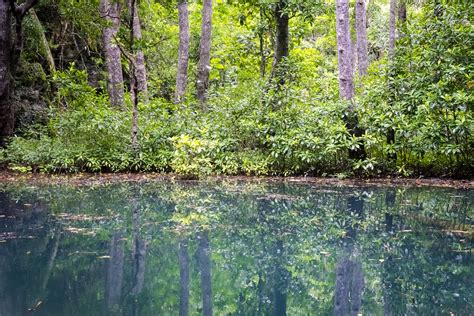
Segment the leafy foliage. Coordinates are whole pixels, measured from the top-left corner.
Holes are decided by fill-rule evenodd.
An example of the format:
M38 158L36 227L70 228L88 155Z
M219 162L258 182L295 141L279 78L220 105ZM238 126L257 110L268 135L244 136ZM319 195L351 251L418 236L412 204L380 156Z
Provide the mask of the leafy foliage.
M408 21L400 25L395 58L390 64L384 51L387 40L387 6L373 3L368 7L370 70L368 76L359 79L355 108L365 134L360 137L351 136L343 120L347 106L338 100L337 64L334 11L331 4L318 1L289 1L287 9L290 16L290 54L281 67L286 80L283 86L270 78L273 28L272 11L276 2L269 1L229 3L220 0L215 3L209 98L206 112L194 98L195 68L199 53L200 3L189 2L191 42L188 92L185 103L178 105L172 103L178 43L175 6L170 3L142 3L140 10L144 28L143 39L138 44L144 51L148 61L150 102L139 106L139 151L130 149L131 104L125 111L109 108L103 77L94 72L101 62L97 52L86 56L80 52L77 62L47 78L55 89L51 96L47 124L30 126L11 139L8 147L0 157L1 162L13 169L51 172L102 171L172 171L189 178L212 174L285 175L355 175L374 176L386 174L411 175L457 175L467 177L472 174L474 137L472 64L469 59L473 42L472 21L473 5L467 2L410 4ZM54 8L68 19L74 10L84 13L71 20L80 43L86 43L87 49L94 52L100 39L100 27L90 5L64 0ZM361 145L362 140L368 157L360 161L349 160L347 151ZM34 59L33 44L28 42L24 58ZM393 129L396 142L388 144L386 134ZM54 33L55 22L47 22L44 27ZM44 7L38 7L38 17L45 16ZM261 75L262 57L266 76ZM116 38L119 45L126 36Z

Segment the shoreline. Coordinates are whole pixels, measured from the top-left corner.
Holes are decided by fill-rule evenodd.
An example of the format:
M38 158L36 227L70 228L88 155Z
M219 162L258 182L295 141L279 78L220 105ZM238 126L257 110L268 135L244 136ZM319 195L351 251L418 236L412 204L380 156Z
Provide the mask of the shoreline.
M187 179L175 174L153 173L94 173L59 174L25 173L17 173L6 171L0 171L0 185L20 183L26 183L34 185L47 184L67 184L79 186L98 185L112 184L122 182L149 182L166 181L189 182L221 182L244 181L260 183L294 183L339 186L385 186L418 187L427 186L466 189L474 189L474 181L468 179L422 178L383 177L381 178L352 178L340 179L333 177L315 177L293 176L289 177L275 176L209 176L198 179Z

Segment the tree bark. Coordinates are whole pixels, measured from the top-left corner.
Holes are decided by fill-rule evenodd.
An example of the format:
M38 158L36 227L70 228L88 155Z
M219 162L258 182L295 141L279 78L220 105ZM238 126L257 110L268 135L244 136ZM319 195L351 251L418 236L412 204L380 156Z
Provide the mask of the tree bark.
M182 102L186 91L189 57L189 37L190 39L189 30L189 16L187 0L180 0L178 7L179 31L179 39L178 60L177 75L176 80L175 103L179 103Z
M115 41L120 25L120 6L118 2L111 3L110 0L100 0L100 11L102 17L107 21L108 25L104 28L102 36L104 54L105 56L105 62L108 78L107 83L108 83L107 87L111 105L117 107L123 107L124 103L124 97L123 76L121 62L121 51Z
M279 68L281 63L283 59L289 57L289 18L288 14L285 10L287 6L287 0L279 0L275 7L275 11L274 13L276 28L276 33L274 55L273 63L272 68L272 77L278 76L278 82L282 85L285 81L284 74L278 74Z
M262 27L260 27L258 32L259 42L260 65L260 78L264 79L266 72L266 65L265 42L265 29ZM264 22L264 9L262 5L260 5L260 22L262 26Z
M210 69L211 69L210 62L211 35L212 31L212 0L203 0L202 17L202 23L200 45L200 57L198 65L197 78L197 97L202 103L206 102L208 90Z
M340 99L344 100L348 102L348 112L345 116L344 119L347 129L352 136L360 137L364 134L364 130L359 127L358 121L358 117L353 104L354 88L352 54L349 21L349 0L336 0L336 27L337 41L338 59L339 81L339 89ZM354 149L349 149L349 159L365 159L366 155L364 145L361 141L358 148Z
M339 84L340 98L348 101L352 100L354 93L353 75L351 55L351 44L349 22L349 0L336 0L336 27L337 37L338 57L339 79Z
M147 73L145 63L145 57L143 51L139 49L135 51L135 71L137 90L141 93L142 97L146 96L147 90ZM135 42L142 39L141 26L138 9L137 1L131 0L127 0L128 10L130 15L131 21L131 33Z
M14 110L11 102L12 84L12 71L11 67L12 57L12 43L11 28L12 16L10 4L7 0L0 0L0 145L1 147L5 146L6 138L12 135L14 130Z
M33 22L33 23L37 25L37 27L41 29L41 39L40 37L41 45L41 52L43 55L48 66L48 70L50 74L54 73L56 69L54 59L47 39L45 35L43 26L41 22L37 16L35 11L36 10L32 9L30 11L30 15Z
M211 264L209 242L208 232L200 232L198 235L199 242L197 252L199 267L201 278L201 290L203 309L203 316L213 316L212 305L212 295L211 272Z
M356 27L357 43L357 50L358 72L360 78L364 77L367 73L368 65L368 55L367 32L367 26L366 11L365 0L357 0L355 10Z
M390 0L389 14L389 33L388 56L388 61L389 69L392 69L393 61L395 53L396 30L397 8L397 0ZM387 132L386 140L387 138L387 144L391 145L395 143L395 133L394 128L390 127ZM388 159L391 161L396 161L396 154L392 153L388 153ZM388 89L391 94L393 93L390 90L394 88L389 86Z
M0 147L4 147L6 143L7 138L13 135L15 122L15 115L13 105L11 101L11 97L13 90L13 75L15 67L18 61L22 46L22 20L25 15L39 0L29 0L17 6L13 0L0 0ZM12 17L14 17L16 22L15 27L15 31L16 35L15 42L12 41Z
M388 54L389 64L393 59L395 50L396 30L396 19L397 1L395 0L390 0L390 4L389 13L390 11L389 20L389 37Z
M406 21L407 17L407 13L406 4L405 0L401 0L399 5L398 8L398 20L402 23L404 23Z

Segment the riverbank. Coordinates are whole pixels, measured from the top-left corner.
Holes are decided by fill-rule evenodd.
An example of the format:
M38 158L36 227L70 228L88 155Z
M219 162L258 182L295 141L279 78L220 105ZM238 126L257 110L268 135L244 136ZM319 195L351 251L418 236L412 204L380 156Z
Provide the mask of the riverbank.
M54 184L89 185L96 185L117 183L124 182L143 182L166 181L236 181L269 182L304 183L320 185L345 186L407 186L411 187L422 186L447 187L470 189L474 189L474 181L466 179L464 180L437 178L393 178L389 177L381 178L354 178L342 179L331 177L324 178L320 177L265 177L243 176L211 176L205 177L199 180L187 180L175 174L151 173L100 173L54 174L32 173L17 173L6 171L0 171L0 184L11 183Z

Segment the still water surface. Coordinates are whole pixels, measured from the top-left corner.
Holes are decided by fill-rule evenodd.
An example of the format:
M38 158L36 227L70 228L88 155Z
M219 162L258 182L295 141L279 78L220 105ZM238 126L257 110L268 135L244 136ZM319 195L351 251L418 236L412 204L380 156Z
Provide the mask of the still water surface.
M306 184L234 182L184 182L130 183L93 186L41 185L0 185L0 315L312 315L474 315L474 191L442 188L362 187L334 187Z

